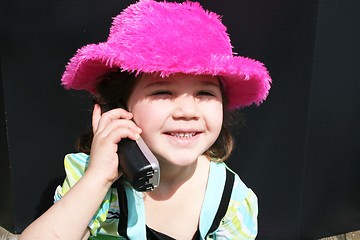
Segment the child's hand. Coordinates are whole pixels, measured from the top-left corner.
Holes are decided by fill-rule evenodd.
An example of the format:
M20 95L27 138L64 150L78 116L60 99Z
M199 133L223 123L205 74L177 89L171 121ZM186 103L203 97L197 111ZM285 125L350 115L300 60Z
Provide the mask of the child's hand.
M134 140L138 140L141 129L131 120L133 116L132 113L120 108L111 110L101 115L101 111L100 106L96 104L93 111L92 124L94 135L91 148L90 159L90 163L86 173L93 174L93 176L111 183L118 179L121 175L118 170L119 161L117 153L118 147L118 142L120 142L122 138L128 138Z

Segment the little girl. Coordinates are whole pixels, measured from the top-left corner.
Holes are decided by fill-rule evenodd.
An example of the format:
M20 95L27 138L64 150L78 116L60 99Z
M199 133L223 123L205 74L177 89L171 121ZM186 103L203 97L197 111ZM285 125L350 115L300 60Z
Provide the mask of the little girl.
M267 97L271 80L266 69L260 62L239 56L234 56L226 28L215 13L206 11L197 3L191 2L177 3L142 0L126 8L114 19L107 42L88 45L78 50L67 66L61 82L66 88L90 91L95 103L93 113L91 134L82 137L79 142L80 153L70 154L65 157L65 168L67 176L63 185L56 190L55 199L56 203L21 234L22 239L134 239L255 239L257 232L257 197L223 161L228 158L233 148L233 142L228 129L228 113L254 103L258 105ZM124 139L137 140L140 135L159 162L161 173L159 186L154 190L146 193L138 192L123 179L118 156L118 143Z

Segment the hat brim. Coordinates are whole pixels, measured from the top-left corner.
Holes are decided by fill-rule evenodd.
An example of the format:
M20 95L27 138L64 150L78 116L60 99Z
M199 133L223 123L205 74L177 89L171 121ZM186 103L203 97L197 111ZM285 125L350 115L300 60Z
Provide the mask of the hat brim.
M103 76L109 72L119 68L124 71L148 73L160 73L161 76L166 76L177 73L194 74L201 74L219 76L223 84L228 100L228 109L232 110L252 105L253 104L260 105L266 98L271 86L271 79L267 70L261 62L248 58L240 56L211 56L211 58L201 59L201 56L194 61L190 58L186 61L178 61L176 58L172 59L157 59L155 56L150 59L139 60L139 57L132 54L120 53L116 46L106 42L103 43L87 45L77 51L77 52L68 64L62 78L62 83L67 89L84 90L96 94L96 86Z

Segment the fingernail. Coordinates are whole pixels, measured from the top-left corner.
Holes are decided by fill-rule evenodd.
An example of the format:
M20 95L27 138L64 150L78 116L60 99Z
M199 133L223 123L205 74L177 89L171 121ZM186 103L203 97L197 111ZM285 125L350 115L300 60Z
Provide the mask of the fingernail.
M137 141L140 137L140 134L135 133L135 138Z

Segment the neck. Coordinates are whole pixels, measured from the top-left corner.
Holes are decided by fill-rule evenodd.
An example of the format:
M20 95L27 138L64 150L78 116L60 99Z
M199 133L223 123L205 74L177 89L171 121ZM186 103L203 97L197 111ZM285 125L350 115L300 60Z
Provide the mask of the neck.
M159 186L153 191L148 193L148 195L157 200L165 200L170 198L181 188L188 182L195 178L201 174L207 173L208 171L209 160L203 156L199 156L198 160L193 162L192 164L186 166L182 166L174 165L170 163L163 161L159 161L160 165L161 173Z

